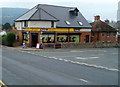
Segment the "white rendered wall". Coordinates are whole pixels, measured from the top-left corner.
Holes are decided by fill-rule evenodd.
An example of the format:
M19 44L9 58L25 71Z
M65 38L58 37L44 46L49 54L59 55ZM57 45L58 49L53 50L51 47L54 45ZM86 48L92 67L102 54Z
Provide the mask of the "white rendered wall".
M51 28L51 21L28 21L28 27L41 28ZM56 27L56 23L54 21L54 29Z

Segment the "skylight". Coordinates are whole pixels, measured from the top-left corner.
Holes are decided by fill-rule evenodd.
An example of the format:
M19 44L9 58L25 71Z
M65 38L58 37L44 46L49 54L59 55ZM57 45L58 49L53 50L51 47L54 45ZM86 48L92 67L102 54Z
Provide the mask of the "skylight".
M79 25L81 25L82 27L83 23L79 21L78 21Z
M70 25L70 22L69 21L65 21L66 23L66 24Z

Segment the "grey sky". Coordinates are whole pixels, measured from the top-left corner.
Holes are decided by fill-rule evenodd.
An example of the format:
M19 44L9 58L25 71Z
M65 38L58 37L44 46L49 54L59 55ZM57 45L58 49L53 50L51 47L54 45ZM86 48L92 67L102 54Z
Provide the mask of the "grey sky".
M38 4L43 4L58 5L67 6L72 7L70 6L77 7L87 20L93 20L93 17L96 15L100 15L102 20L103 20L107 19L116 21L117 15L118 4L119 0L0 0L0 7L11 7L15 8L13 7L22 8L29 8L29 9L33 7Z

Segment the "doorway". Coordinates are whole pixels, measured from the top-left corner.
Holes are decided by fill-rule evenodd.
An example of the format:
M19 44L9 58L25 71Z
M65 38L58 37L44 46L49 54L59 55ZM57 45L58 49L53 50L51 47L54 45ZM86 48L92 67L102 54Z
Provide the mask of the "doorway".
M36 47L36 45L38 42L38 33L31 33L32 39L32 47Z

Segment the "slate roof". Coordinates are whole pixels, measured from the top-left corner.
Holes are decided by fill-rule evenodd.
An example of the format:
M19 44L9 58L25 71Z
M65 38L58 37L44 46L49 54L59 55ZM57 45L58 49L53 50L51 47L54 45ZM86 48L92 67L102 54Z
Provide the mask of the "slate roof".
M92 23L91 22L92 30L92 31L97 32L116 32L116 29L112 27L104 22L100 20L96 21Z
M91 28L91 27L90 25L80 12L76 7L68 7L58 6L48 5L42 4L38 4L38 5L34 7L30 10L14 21L22 21L29 20L33 21L36 20L51 21L57 21L57 27L62 27L60 28L64 27L77 28ZM78 14L78 16L75 16L70 14L71 10L73 10L71 11L77 10ZM71 23L69 25L65 22L68 21ZM80 21L82 24L81 26L79 23Z

